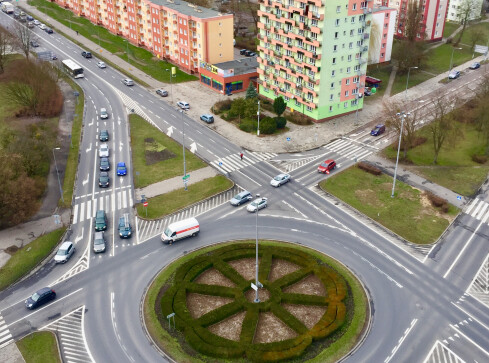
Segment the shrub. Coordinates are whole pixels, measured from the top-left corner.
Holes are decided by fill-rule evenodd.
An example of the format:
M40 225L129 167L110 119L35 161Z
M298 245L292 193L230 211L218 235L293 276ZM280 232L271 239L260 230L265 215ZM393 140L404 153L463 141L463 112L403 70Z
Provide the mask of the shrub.
M232 103L233 102L229 99L225 99L227 100L223 100L216 102L212 108L213 109L213 113L218 114L224 111L229 110L230 110Z
M287 121L288 120L284 117L275 117L276 125L277 125L277 129L281 129L285 128Z
M249 132L253 132L257 130L257 121L248 119L243 119L239 125L239 127L242 131Z
M264 119L260 121L260 132L264 134L272 134L276 131L277 127L277 125L274 119L269 117L265 117Z
M448 212L449 208L449 206L447 200L444 199L438 196L437 196L430 192L426 192L426 194L432 205L433 206L437 208L440 208L444 213Z
M285 114L285 118L289 121L295 124L300 125L309 125L313 124L312 120L306 116L298 112L290 112Z
M488 161L488 157L485 155L475 154L473 155L472 156L472 160L477 163L480 164L484 164Z
M360 169L365 171L369 173L377 176L382 174L382 171L378 168L368 163L364 162L361 162L356 166Z

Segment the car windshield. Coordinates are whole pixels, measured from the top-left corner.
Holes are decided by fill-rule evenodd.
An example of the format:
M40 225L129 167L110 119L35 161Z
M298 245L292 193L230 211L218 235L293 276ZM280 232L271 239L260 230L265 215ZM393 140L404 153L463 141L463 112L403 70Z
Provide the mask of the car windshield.
M125 166L118 166L118 170L124 170L125 168Z
M31 298L35 303L39 298L40 296L37 292L35 293L31 296Z
M104 240L102 239L95 239L94 242L95 245L99 245L104 244Z
M274 180L279 181L283 179L283 178L280 174L278 177L277 175L274 179Z
M255 207L262 201L260 200L255 200L257 201L254 201L250 204Z
M67 250L65 249L59 249L57 253L57 255L62 256L66 255L67 254Z
M328 167L328 164L324 162L322 164L321 162L321 167Z
M167 236L171 236L172 232L173 233L171 229L169 228L167 228L164 232L165 235Z

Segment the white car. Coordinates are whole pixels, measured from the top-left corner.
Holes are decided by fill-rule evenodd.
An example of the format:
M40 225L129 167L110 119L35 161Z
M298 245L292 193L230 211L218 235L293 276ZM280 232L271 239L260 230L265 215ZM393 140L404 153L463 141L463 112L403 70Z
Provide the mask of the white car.
M98 63L97 61L97 66L102 69L102 68L106 68L106 64L104 62L100 61Z
M100 111L100 118L103 119L108 119L109 116L107 110L105 108L101 108Z
M188 110L190 107L188 103L189 102L182 101L178 101L177 104L180 108L184 110Z
M101 144L99 151L99 157L109 157L109 149L108 144Z
M132 86L134 85L134 81L130 79L124 79L122 82L127 86Z
M281 185L286 183L290 181L291 179L290 175L288 174L279 174L271 180L270 184L275 187L280 187Z
M48 27L43 23L42 22L39 26L39 28L42 30L44 30Z
M34 25L39 26L41 24L39 20L36 19L33 21Z
M261 197L256 199L247 206L247 211L250 212L258 212L256 211L267 207L267 198Z

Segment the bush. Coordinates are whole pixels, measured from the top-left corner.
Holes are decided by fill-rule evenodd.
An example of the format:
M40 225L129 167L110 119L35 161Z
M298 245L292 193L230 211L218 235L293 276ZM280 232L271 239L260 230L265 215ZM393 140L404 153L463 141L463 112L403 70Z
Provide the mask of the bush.
M356 166L360 169L377 176L382 174L382 171L378 168L368 163L364 162L361 162Z
M232 101L229 99L225 99L227 100L223 100L216 102L212 108L212 112L216 114L218 114L224 111L229 110L231 109Z
M284 117L275 117L276 125L277 125L277 129L281 129L285 128L287 121L288 120Z
M243 119L239 125L240 130L247 132L253 132L257 130L257 121L248 119Z
M277 125L274 119L269 117L265 117L264 119L260 121L260 132L264 134L272 134L276 131L277 127Z
M300 125L312 125L313 123L311 119L304 115L298 112L288 112L290 113L286 113L285 118L289 121L295 124Z
M485 155L481 155L476 154L472 155L472 160L477 163L480 164L484 164L488 161L488 157Z
M437 196L430 192L426 192L426 194L432 205L433 206L437 208L441 208L441 209L444 213L448 212L449 208L449 206L447 200L444 199L438 196Z

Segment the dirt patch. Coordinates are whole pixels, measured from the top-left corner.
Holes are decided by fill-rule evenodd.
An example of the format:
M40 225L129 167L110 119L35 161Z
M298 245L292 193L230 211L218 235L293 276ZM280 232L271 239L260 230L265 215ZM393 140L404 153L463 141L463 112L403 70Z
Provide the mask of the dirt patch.
M5 249L5 252L12 256L14 254L19 250L19 247L15 246L17 245L13 245L8 247Z
M152 138L145 138L145 157L146 165L151 165L161 161L167 160L176 157L176 155L162 145L157 142Z
M274 315L274 314L270 312L266 312L260 314L255 334L253 343L268 343L291 339L297 336L297 333L289 327L281 320Z
M251 280L255 279L256 265L255 267L256 259L254 258L244 258L246 259L242 259L231 261L229 261L228 264L235 269L238 273L242 275L245 280ZM259 264L261 260L259 257Z
M243 322L246 315L245 310L228 318L220 322L209 327L209 331L221 337L235 341L239 341Z
M282 306L304 324L308 329L312 329L317 323L328 309L324 306L310 306L304 305L286 304L282 304Z
M215 296L198 294L196 293L187 293L187 307L189 311L192 318L196 319L204 315L209 312L227 304L233 301L233 299Z
M297 283L296 283L284 289L283 291L289 293L296 293L301 294L322 296L326 296L326 291L324 285L318 277L314 275L309 275Z
M273 259L272 262L270 272L268 278L269 281L274 281L299 269L300 269L300 266L288 261L280 259Z
M236 287L236 285L219 271L215 267L207 270L198 276L199 277L193 281L200 284L215 285L230 287Z
M431 202L428 197L425 193L421 193L420 196L419 200L422 207L422 209L419 216L415 217L418 219L424 218L424 215L428 215L433 216L433 215L439 218L448 220L450 224L456 217L456 215L451 215L443 213L440 212L437 208L433 207Z

